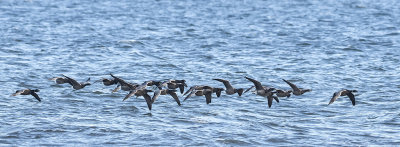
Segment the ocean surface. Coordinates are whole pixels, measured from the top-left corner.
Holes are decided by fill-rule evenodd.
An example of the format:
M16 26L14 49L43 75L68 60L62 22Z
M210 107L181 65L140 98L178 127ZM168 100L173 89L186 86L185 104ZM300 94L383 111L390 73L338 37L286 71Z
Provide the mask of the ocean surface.
M155 145L170 146L258 146L266 145L279 146L339 146L400 145L400 29L400 3L396 0L281 0L189 0L179 1L157 0L123 0L119 1L105 0L61 0L57 1L43 0L0 0L0 146L78 146L82 145L97 146ZM280 103L273 102L272 108L268 108L266 98L250 93L241 96L224 94L207 105L204 97L192 97L178 106L170 96L160 96L150 112L143 97L122 100L128 92L122 91L111 93L115 86L105 86L98 82L79 90L73 90L68 84L58 85L47 79L65 74L81 82L90 77L92 82L104 78L110 78L110 73L133 83L141 83L148 80L185 79L188 85L205 85L224 87L222 83L211 79L218 78L229 80L234 88L247 88L254 85L243 77L247 76L258 80L263 84L283 89L291 88L280 79L286 79L303 88L311 88L312 92L280 99ZM359 90L356 94L356 105L352 106L346 95L328 106L333 93L343 88ZM16 91L25 88L40 89L39 95L43 102L37 102L31 95L9 96Z

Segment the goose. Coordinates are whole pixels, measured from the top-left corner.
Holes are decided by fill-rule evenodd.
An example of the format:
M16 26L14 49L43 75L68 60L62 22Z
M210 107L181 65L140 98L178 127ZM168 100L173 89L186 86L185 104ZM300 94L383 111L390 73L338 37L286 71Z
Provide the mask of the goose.
M279 99L272 94L276 93L272 91L276 89L275 88L271 88L267 89L263 87L259 81L252 79L248 77L244 77L248 80L252 82L253 82L254 85L256 89L256 95L261 95L259 96L267 97L268 101L268 103L269 109L272 105L272 102L275 98L275 101L279 103Z
M355 97L353 93L353 92L357 92L357 90L350 90L344 89L342 90L341 90L337 92L334 93L328 105L332 104L335 100L341 96L343 96L347 95L351 101L353 106L355 106Z
M305 94L303 93L309 92L312 90L310 89L305 89L299 88L294 84L284 79L281 80L285 81L293 90L292 93L297 96L300 95Z
M12 95L12 96L23 95L31 95L35 97L40 103L41 101L41 100L37 94L35 93L41 91L38 89L33 90L29 89L25 89L23 90L18 90L13 94Z
M221 79L212 79L223 83L226 88L225 92L227 93L225 94L231 95L237 93L238 93L239 96L241 96L244 90L243 88L236 89L232 87L229 81Z
M68 79L69 82L68 83L76 90L82 89L83 88L88 85L91 85L89 81L90 81L90 78L89 78L84 82L79 83L75 80L67 76L63 75L66 79Z
M125 91L130 91L136 89L139 85L135 83L129 83L120 78L117 77L112 74L109 74L120 84L112 91L113 93L116 92L121 89Z
M252 89L256 87L254 85L244 91L243 93L246 93ZM271 88L274 88L272 87L267 86L263 85L262 85L263 88L267 90ZM255 92L254 90L253 92Z

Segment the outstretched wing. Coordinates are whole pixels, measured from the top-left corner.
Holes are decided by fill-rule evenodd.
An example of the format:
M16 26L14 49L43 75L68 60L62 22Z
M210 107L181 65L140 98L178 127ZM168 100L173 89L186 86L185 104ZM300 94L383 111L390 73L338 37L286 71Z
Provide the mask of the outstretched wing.
M157 98L158 98L161 93L161 90L156 90L154 93L153 97L151 101L153 104L154 102Z
M180 107L181 105L180 101L176 93L174 92L170 92L170 94L175 100Z
M208 90L207 91L206 89L204 94L206 98L206 102L207 104L211 103L212 95L212 91Z
M121 85L119 85L111 92L113 93L119 91L121 89Z
M193 92L194 91L196 86L194 86L192 87L183 94L184 95L188 94L189 92Z
M248 77L245 77L246 79L252 82L253 82L253 83L256 88L256 90L264 90L263 85L262 87L261 83L256 80L252 79Z
M122 79L115 76L111 74L110 75L119 83L121 84L119 85L129 85L127 82Z
M148 109L151 110L152 108L152 101L150 96L146 93L146 94L143 95L144 99L145 99L148 106Z
M269 96L267 97L268 101L268 106L269 108L273 105L272 104L274 98L271 96Z
M300 91L300 89L294 84L284 79L281 79L288 84L294 91Z
M251 87L245 90L244 93L248 92L249 91L256 86L251 86Z
M237 92L240 97L243 93L244 89L243 88L239 88L238 90L237 88Z
M126 96L123 100L124 101L131 97L132 96L138 91L136 90L132 90L134 91L129 91L131 92L127 95Z
M332 97L328 105L332 104L335 100L336 102L336 99L340 96L343 91L342 89L341 91L335 92Z
M352 92L348 92L347 95L350 99L352 103L353 106L355 106L355 97L353 93Z
M279 101L278 97L273 96L273 97L278 104L279 102Z
M184 91L184 87L185 87L183 84L179 84L178 86L180 90L180 92L182 95Z
M196 90L194 90L194 87L192 91L189 95L187 95L183 101L185 101L190 97L196 93ZM188 91L189 91L189 90L188 89Z
M65 77L68 79L68 83L72 86L76 85L80 85L77 81L67 76L63 75Z
M41 101L41 99L39 97L35 92L31 92L31 95L35 97L40 103Z
M231 85L229 81L221 79L212 79L223 83L227 90L230 89L228 90L233 90L234 89Z
M221 97L220 96L222 92L221 88L220 90L219 88L216 92L217 97Z

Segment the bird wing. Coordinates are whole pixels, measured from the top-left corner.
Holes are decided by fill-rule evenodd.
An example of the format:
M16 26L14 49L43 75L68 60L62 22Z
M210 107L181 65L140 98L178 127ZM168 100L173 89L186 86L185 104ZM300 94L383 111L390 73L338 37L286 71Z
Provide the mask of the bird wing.
M220 96L222 92L223 91L219 89L219 90L216 91L216 93L217 97L221 97Z
M269 96L267 97L268 101L268 106L269 108L273 105L272 104L274 98L271 96Z
M152 101L153 104L154 102L157 98L158 98L161 93L161 90L156 90L154 93L153 97L151 101Z
M129 85L127 82L122 79L115 76L111 74L110 74L116 81L122 85Z
M121 85L119 85L111 92L113 93L119 91L121 89Z
M207 104L211 103L212 95L212 91L208 90L206 90L206 92L204 94L206 98L206 102Z
M294 91L300 91L300 89L294 84L284 79L281 79L288 84Z
M152 101L150 96L149 96L146 92L143 96L146 101L147 105L148 105L148 109L151 110L152 108Z
M131 92L127 95L126 96L123 100L124 101L131 97L133 95L138 91L136 90L131 90L133 91L129 91Z
M354 107L355 105L355 97L353 93L352 92L348 92L347 95L350 99L353 105Z
M194 86L192 87L183 94L184 95L185 95L193 91L194 91L196 86Z
M72 86L76 85L80 85L77 81L67 76L63 75L65 77L68 79L68 83Z
M41 101L41 100L38 95L34 92L32 90L31 95L34 96L40 103Z
M328 105L331 104L335 101L336 101L336 99L340 96L343 91L342 89L341 91L335 92L332 97Z
M192 90L192 92L186 96L184 100L182 101L185 101L190 97L196 93L196 90Z
M251 87L245 90L244 93L248 92L249 91L256 86L251 86Z
M230 89L228 90L233 90L234 89L231 85L229 81L221 79L212 79L223 83L227 90Z
M174 92L170 92L169 94L173 97L179 106L181 106L180 100L179 99L176 93Z
M279 103L279 101L278 97L273 96L273 100L274 98L276 102Z
M244 89L243 88L239 88L238 90L237 88L237 92L240 97L243 93Z
M180 90L180 92L182 95L184 91L184 87L185 87L183 84L179 84L178 86Z
M264 90L264 89L261 84L260 82L250 78L246 77L245 78L247 79L252 82L253 82L254 86L255 84L256 90Z
M149 82L150 81L145 81L147 82L144 82L140 85L137 87L135 88L139 90L144 89L146 88Z

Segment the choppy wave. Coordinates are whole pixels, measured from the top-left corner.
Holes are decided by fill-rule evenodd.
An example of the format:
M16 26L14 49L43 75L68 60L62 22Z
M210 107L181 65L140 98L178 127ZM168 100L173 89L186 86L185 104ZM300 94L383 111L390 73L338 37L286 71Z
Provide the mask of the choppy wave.
M400 69L399 31L400 22L396 21L400 14L399 3L391 0L378 2L366 1L206 1L99 1L12 1L0 1L0 70L1 95L0 104L0 145L34 146L89 145L150 145L173 146L177 145L194 146L255 146L266 145L281 146L306 145L314 146L383 145L399 145L400 130L399 109L400 101L398 95L400 86L398 76ZM311 93L284 99L268 108L266 99L252 94L246 94L241 97L234 95L222 95L207 106L203 97L194 97L182 103L181 108L168 96L161 96L150 113L143 98L132 98L122 103L125 92L111 93L112 88L97 83L75 92L69 86L57 85L46 79L63 74L69 75L80 81L89 77L96 79L107 77L109 73L113 73L131 82L138 83L148 80L175 79L185 79L189 86L204 84L223 87L221 83L211 80L216 77L230 80L233 86L246 88L252 86L243 76L253 77L264 84L284 88L289 88L281 79L289 79L302 87L314 89ZM357 105L353 106L344 96L331 105L327 105L333 93L343 88L356 89L360 92L356 97ZM39 103L29 96L10 97L10 94L21 88L39 88L43 102Z

